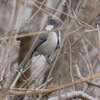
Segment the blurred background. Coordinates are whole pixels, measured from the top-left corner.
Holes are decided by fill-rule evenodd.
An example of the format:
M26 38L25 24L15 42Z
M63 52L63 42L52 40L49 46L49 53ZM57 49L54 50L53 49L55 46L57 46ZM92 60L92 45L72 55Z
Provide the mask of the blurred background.
M30 94L26 95L19 95L13 94L9 95L9 89L48 89L66 84L73 82L78 80L95 74L100 72L100 56L99 52L100 44L100 0L0 0L0 57L0 79L1 91L0 95L4 95L0 99L3 100L52 100L53 96L58 98L53 100L68 100L63 98L62 94L66 94L75 91L73 92L81 91L94 98L98 100L100 99L100 93L99 95L100 90L97 86L93 86L90 84L85 83L81 83L77 85L73 85L70 87L54 92L47 93L34 95ZM19 67L23 60L27 55L33 44L35 45L38 34L43 34L46 26L51 18L56 19L60 24L59 28L55 30L61 32L61 43L60 47L56 52L52 54L50 58L53 63L50 65L48 65L44 57L40 55L32 58L29 64L27 69L23 71L23 68ZM98 84L100 83L99 77L92 80ZM76 95L75 100L87 100L85 99L79 99ZM77 74L77 70L82 75ZM45 32L46 34L49 32ZM75 98L71 98L70 100Z

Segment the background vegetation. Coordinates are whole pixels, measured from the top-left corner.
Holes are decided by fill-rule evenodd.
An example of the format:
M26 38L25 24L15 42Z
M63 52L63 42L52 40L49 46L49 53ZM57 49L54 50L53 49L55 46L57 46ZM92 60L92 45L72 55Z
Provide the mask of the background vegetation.
M0 100L72 100L100 100L100 77L99 79L100 73L100 56L99 52L100 44L100 0L0 0ZM60 47L56 52L52 54L50 58L53 63L50 65L48 65L44 58L39 56L37 57L33 57L27 68L23 69L23 65L28 59L38 40L39 34L48 33L48 31L45 31L45 28L51 18L53 18L60 22L60 26L52 31L56 31L60 30L62 35Z

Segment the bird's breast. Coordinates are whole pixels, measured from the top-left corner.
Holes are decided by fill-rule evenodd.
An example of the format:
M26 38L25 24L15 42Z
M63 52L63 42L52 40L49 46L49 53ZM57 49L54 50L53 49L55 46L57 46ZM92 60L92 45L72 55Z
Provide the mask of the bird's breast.
M46 55L50 55L55 49L57 45L57 36L55 32L52 32L51 34L50 32L46 42L45 42L36 50L40 53L38 54Z

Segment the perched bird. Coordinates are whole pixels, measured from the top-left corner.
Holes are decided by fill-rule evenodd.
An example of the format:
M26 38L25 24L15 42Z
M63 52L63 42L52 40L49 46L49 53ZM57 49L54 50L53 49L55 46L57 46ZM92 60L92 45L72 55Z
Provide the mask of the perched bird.
M29 59L30 59L34 56L40 55L44 55L44 57L45 57L47 62L50 64L51 64L51 59L50 61L49 57L52 53L54 51L58 48L60 47L60 43L61 39L60 32L58 31L54 32L51 32L47 34L43 35L44 36L40 38L34 50L30 56ZM57 28L59 25L57 21L53 19L51 19L49 23L45 29L48 30L52 30L53 28Z

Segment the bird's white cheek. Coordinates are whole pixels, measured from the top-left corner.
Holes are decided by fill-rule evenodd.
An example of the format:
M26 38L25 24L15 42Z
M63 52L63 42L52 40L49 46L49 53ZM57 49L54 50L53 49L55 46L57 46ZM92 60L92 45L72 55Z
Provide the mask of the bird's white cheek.
M48 26L44 29L48 30L52 30L54 27L54 25L46 25Z

